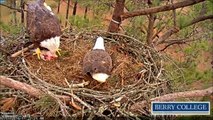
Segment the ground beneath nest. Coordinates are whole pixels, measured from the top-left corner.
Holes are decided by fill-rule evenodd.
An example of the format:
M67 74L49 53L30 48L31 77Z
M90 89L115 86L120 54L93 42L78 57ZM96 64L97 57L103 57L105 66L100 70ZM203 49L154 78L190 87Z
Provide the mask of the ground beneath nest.
M26 57L25 58L26 61L31 72L32 72L41 79L51 84L52 84L63 87L68 87L67 82L66 84L65 78L70 84L74 83L73 84L81 83L84 81L89 81L89 85L85 86L87 88L96 90L107 91L117 88L122 88L122 85L123 86L135 83L139 79L136 73L140 72L143 68L143 63L135 59L131 56L121 51L122 47L123 46L121 46L109 41L105 43L106 50L110 55L112 57L113 63L113 67L112 74L105 83L100 83L94 80L92 80L85 76L82 72L82 64L84 55L90 50L92 49L95 42L95 39L78 39L75 41L62 41L60 49L61 48L62 49L61 56L56 60L50 61L46 61L38 60L37 56L30 55Z

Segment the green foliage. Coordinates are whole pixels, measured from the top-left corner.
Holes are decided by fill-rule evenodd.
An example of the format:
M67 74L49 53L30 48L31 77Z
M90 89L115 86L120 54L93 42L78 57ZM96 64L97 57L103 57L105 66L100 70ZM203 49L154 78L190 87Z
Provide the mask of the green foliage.
M188 25L191 20L190 17L184 15L180 15L178 16L177 17L177 21L178 25L181 29L187 25L187 23Z
M101 27L102 26L101 21L100 19L96 18L91 19L85 18L81 16L75 15L77 16L71 16L69 19L71 26L74 26L78 28L79 29L90 27L94 27L93 26L97 27Z
M87 7L85 6L90 7L94 4L94 1L92 0L85 0L87 1L83 0L78 0L78 3L84 7ZM74 0L73 1L74 3Z
M2 32L4 32L15 35L20 33L21 29L21 27L20 26L16 26L3 23L5 22L0 21L0 29L4 31Z
M162 1L160 0L153 0L152 4L153 2L153 6L159 6Z
M187 46L184 50L184 53L188 55L187 56L194 54L196 54L196 58L197 58L200 52L203 51L208 52L209 50L209 53L212 49L212 46L209 45L209 41L205 40L199 40L201 41L193 42L188 48Z
M130 11L132 11L146 8L149 6L143 2L145 1L138 1L126 0L125 5L128 9Z
M186 55L186 62L185 60L182 64L181 62L183 68L184 66L184 70L185 76L187 81L192 82L195 80L199 80L210 81L212 78L212 72L211 70L207 70L203 71L198 70L197 65L199 62L200 61L195 61L200 58L201 51L210 52L212 46L209 46L209 45L208 41L204 40L201 41L192 43L190 47L185 48L184 52Z
M100 4L95 5L95 7L93 7L93 11L95 14L96 15L100 16L106 13L110 10L110 7L106 6L108 5L102 4L98 3Z
M125 27L126 33L127 34L136 38L139 39L145 40L146 31L145 24L144 26L145 21L144 17L138 16L140 17L137 17L133 18L130 25Z
M200 59L206 59L208 62L210 58L209 58L205 56L205 58L202 58L201 55L202 52L211 52L212 48L213 47L209 45L209 41L205 40L200 40L202 41L198 41L191 43L189 47L184 48L184 51L183 51L185 55L184 57L184 61L181 62L177 61L176 60L176 64L180 67L183 76L181 77L179 72L174 73L171 79L175 79L174 84L181 83L181 84L184 82L180 82L184 80L186 84L190 84L198 80L200 81L201 80L203 84L203 86L209 87L209 83L211 82L213 76L212 71L211 69L207 69L201 70L198 69L198 64L200 63ZM174 71L175 66L173 65L168 65L166 69L170 71Z
M89 9L93 11L94 15L99 16L99 17L108 12L109 12L110 8L107 4L110 3L114 2L114 0L97 0L99 1L95 0L78 0L78 3L82 6L87 7L85 6L89 7ZM74 3L75 0L73 0Z
M43 112L44 115L48 117L48 116L51 117L55 117L59 115L60 108L59 104L55 101L55 99L48 95L45 95L42 97L37 101L36 100L35 107L35 108L39 109L42 113Z
M206 2L207 10L207 14L212 15L213 11L212 7L213 9L213 0L207 0Z

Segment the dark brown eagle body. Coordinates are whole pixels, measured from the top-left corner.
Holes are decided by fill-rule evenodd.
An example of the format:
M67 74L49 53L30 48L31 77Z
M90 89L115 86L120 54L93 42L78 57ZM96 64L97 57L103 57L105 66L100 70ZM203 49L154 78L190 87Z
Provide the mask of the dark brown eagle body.
M36 2L28 4L27 13L27 30L30 36L30 39L33 41L35 45L39 45L39 43L46 39L48 39L56 36L60 36L61 34L60 24L58 19L57 18L52 12L53 11L48 10L44 5L44 0L37 0Z
M83 71L85 74L100 73L100 72L105 73L110 75L111 73L112 65L112 61L110 55L105 51L100 49L97 49L93 50L87 53L84 58L83 65L84 66Z
M98 37L96 41L95 45L92 50L93 51L89 51L85 56L83 60L83 70L84 74L90 75L92 78L100 82L105 82L107 78L111 75L112 65L112 60L110 56L105 50L104 43L104 39L102 37Z

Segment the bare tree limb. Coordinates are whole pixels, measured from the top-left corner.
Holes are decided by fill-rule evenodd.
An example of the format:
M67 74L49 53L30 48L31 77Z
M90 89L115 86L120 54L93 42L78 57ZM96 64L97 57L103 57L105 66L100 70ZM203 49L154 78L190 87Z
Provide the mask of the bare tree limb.
M147 44L150 46L152 43L152 39L153 41L152 37L153 39L154 29L154 25L156 17L155 14L149 14L148 16L149 24L148 22L147 36L146 41L147 39ZM147 2L149 7L153 6L152 5L152 4L151 0L148 0Z
M212 94L213 94L213 87L209 87L209 88L202 90L196 90L190 91L180 92L168 94L161 96L153 98L152 98L148 101L146 101L146 100L135 103L130 107L130 110L133 112L137 112L142 110L149 102L154 101L174 101L176 99L185 98L200 97L208 96Z
M199 22L209 19L213 19L213 15L210 15L206 16L201 16L194 19L192 21L185 25L181 27L174 27L170 29L165 32L164 32L162 36L152 41L155 41L156 43L155 42L156 45L164 43L164 41L170 37L172 35L178 32L182 29L186 27L190 26Z
M149 17L149 21L147 35L147 39L146 37L147 41L147 44L150 45L151 45L153 39L151 38L153 38L154 30L154 29L155 15L153 14L151 14L147 17Z
M184 28L192 25L205 20L209 19L213 19L213 15L210 15L206 16L201 16L194 19L189 23L182 27ZM182 29L182 28L181 27L181 29Z
M6 7L10 9L15 10L18 12L22 12L23 11L27 12L28 11L24 9L20 9L12 7L9 6L4 4L0 4L2 6Z
M167 5L156 7L146 9L130 12L126 12L121 16L122 18L122 20L132 17L143 15L149 15L147 14L162 12L176 9L188 6L199 3L204 1L206 0L183 0L185 1L175 3L173 4Z
M20 82L4 76L0 76L0 84L8 87L13 88L17 90L20 90L34 97L39 98L44 94L44 92L36 88L35 88L32 86L25 83ZM70 100L70 97L68 96L60 95L56 95L57 97L66 101L67 102L71 101Z
M34 44L33 44L25 48L23 48L23 49L16 52L11 55L11 57L16 57L23 53L24 52L28 51L30 48L33 48Z
M175 33L179 32L180 29L177 27L173 27L171 28L165 32L164 32L162 36L153 40L155 43L153 43L157 45L162 43L172 35Z
M157 51L163 52L162 51L166 50L169 46L171 46L175 44L185 44L186 42L190 42L195 40L186 40L188 41L184 40L175 40L170 42L162 49Z
M35 88L30 85L28 85L28 84L13 80L13 79L5 77L6 76L0 76L0 84L8 87L23 91L24 92L25 92L30 95L34 97L38 98L42 95L42 91L39 91L41 90Z
M173 11L173 22L175 28L177 24L176 21L176 9L171 10ZM174 4L174 0L171 0L171 3Z
M4 76L0 76L0 84L8 87L13 88L17 90L20 90L34 97L39 98L44 94L44 92L38 89L33 87L34 86L28 85L28 84L17 81L10 78L8 78ZM72 97L83 105L90 109L90 110L94 108L93 107L82 100L77 96L74 94L70 94L72 93L62 91L62 93L69 95L71 96L59 95L54 95L58 98L61 99L67 103L69 103L71 99L70 98Z

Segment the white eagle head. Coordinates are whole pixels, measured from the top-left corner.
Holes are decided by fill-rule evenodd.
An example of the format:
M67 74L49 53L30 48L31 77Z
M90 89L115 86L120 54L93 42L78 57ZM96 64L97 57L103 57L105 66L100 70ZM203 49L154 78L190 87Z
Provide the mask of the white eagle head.
M45 48L49 50L47 51L45 50L44 52L43 50L40 57L44 60L51 60L58 57L57 52L60 56L59 50L60 42L60 36L55 36L57 37L53 37L49 39L47 39L45 40L40 43L40 46Z
M98 37L96 40L95 47L94 45L93 50L96 49L100 49L105 50L104 43L104 39L102 37Z

